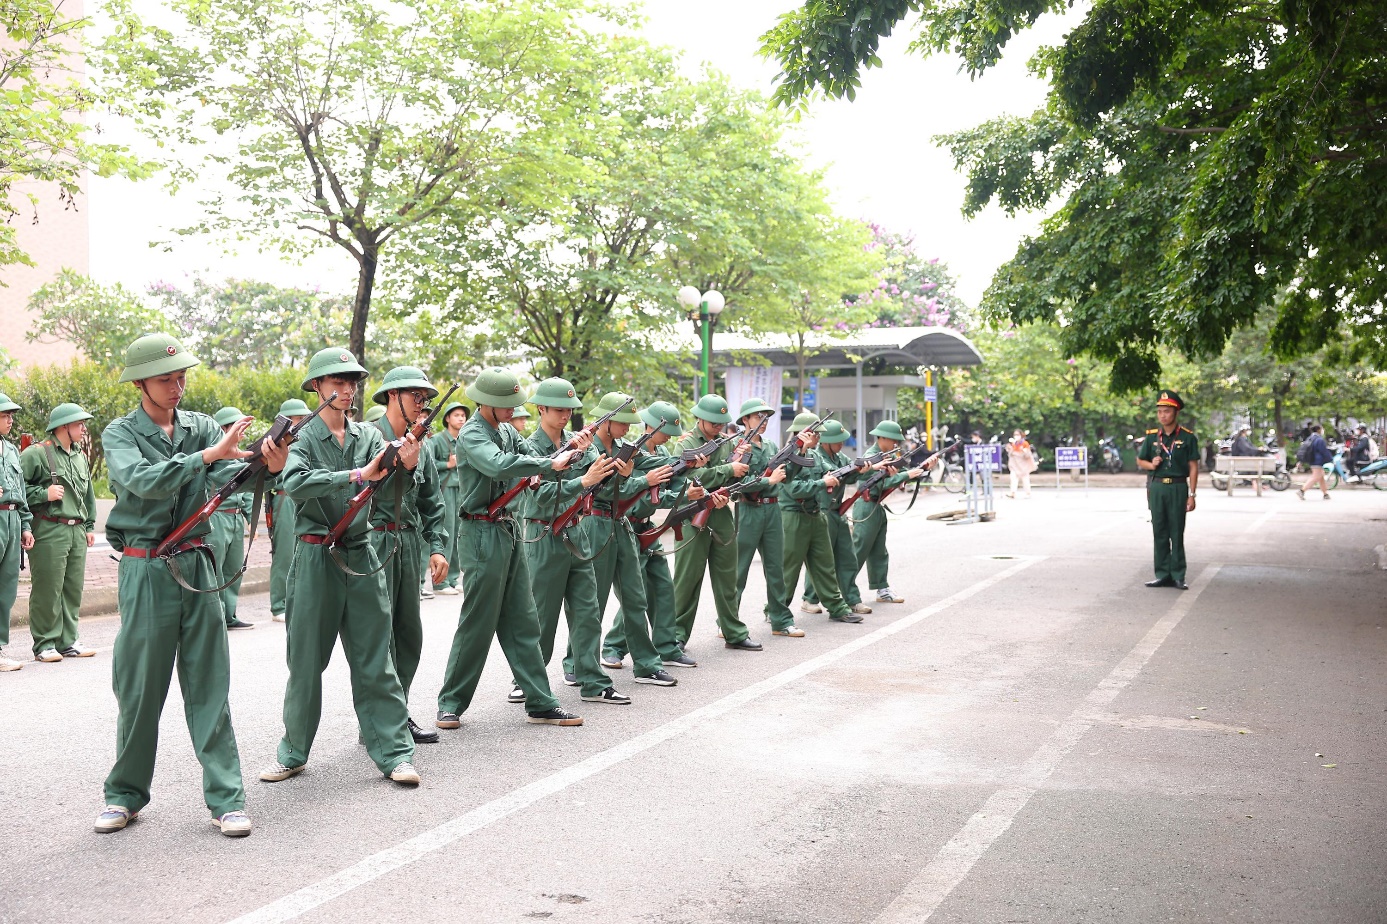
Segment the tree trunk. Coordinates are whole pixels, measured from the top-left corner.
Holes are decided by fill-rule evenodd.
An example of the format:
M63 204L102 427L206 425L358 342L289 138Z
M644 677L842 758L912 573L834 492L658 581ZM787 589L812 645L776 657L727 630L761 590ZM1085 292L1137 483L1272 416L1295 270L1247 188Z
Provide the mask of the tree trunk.
M370 311L371 300L378 259L378 244L374 241L361 241L362 252L358 258L359 265L358 284L352 308L352 318L349 339L349 348L355 355L359 363L366 367L366 351L365 334Z
M798 379L796 405L796 414L800 413L804 411L803 399L805 390L806 380L806 368L807 360L802 348L797 355L797 367Z

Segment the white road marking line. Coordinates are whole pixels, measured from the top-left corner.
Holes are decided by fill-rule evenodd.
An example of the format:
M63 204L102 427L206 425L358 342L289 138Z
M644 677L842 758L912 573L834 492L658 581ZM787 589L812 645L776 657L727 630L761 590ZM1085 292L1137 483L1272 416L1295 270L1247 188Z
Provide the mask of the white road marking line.
M1265 526L1279 511L1278 509L1271 509L1260 516L1242 531L1244 535L1250 535L1256 532Z
M726 696L555 773L513 791L394 846L367 857L333 875L235 919L231 924L271 924L289 921L508 816L692 729L696 725L722 716L754 700L871 645L907 629L1014 576L1045 558L1033 555L946 598L847 643Z
M1103 720L1100 714L1139 673L1188 612L1222 567L1215 564L1208 566L1168 612L1146 634L1127 656L1092 690L1069 718L1053 732L1020 770L1018 784L997 790L876 920L875 924L917 924L928 919L970 872L976 863L995 841L1003 835L1034 794L1088 730Z

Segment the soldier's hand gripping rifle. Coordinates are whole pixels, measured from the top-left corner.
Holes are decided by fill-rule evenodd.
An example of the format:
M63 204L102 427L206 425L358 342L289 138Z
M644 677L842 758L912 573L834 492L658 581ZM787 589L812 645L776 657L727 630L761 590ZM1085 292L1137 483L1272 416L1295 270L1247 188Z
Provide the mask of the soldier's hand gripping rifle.
M591 512L593 505L592 497L620 473L614 470L592 486L583 488L575 503L550 522L550 529L556 535L571 526L578 518ZM646 430L636 441L624 443L612 457L619 465L629 462L650 438L655 435L656 430ZM635 496L638 500L644 491Z
M665 532L673 530L677 541L682 541L683 537L682 531L685 524L690 523L697 529L705 529L715 505L716 499L726 497L729 501L740 495L758 479L749 478L707 493L704 497L674 509L660 525L637 534L641 550L645 551L658 542Z
M733 433L723 435L707 441L701 445L681 452L679 458L671 463L672 477L676 477L685 473L700 458L709 459L727 442L745 433L744 429Z
M319 407L297 424L284 414L277 416L269 430L249 447L251 455L245 459L243 467L214 493L207 501L166 536L155 549L155 556L165 561L171 575L181 587L195 593L215 593L228 587L244 574L248 566L250 550L254 543L255 529L251 534L241 568L221 585L211 588L196 588L187 584L174 557L182 552L199 550L200 546L179 548L195 528L207 521L228 498L240 492L245 483L253 476L258 477L253 503L252 525L258 520L262 498L263 477L267 464L263 457L263 449L267 444L281 446L291 444L300 431L337 397L335 391L330 398L320 402Z
M904 451L898 448L886 452L882 452L869 456L865 456L854 460L847 465L829 472L828 475L839 480L852 473L864 471L877 464L884 462L889 464L893 463L902 457Z
M857 492L843 501L839 508L839 514L846 514L856 500L872 501L870 494L880 482L890 476L883 470L875 474L862 483ZM912 469L918 467L927 468L940 457L955 450L962 444L962 440L931 454L926 446L921 446L912 452L906 463ZM883 491L874 501L880 503L901 485L895 485Z
M828 418L814 422L788 441L769 461L764 473L761 477L769 477L777 467L787 464L793 464L800 467L813 467L814 461L806 455L801 454L801 439L804 435L816 432L826 423Z
M618 414L634 403L634 398L628 396L623 403L591 423L586 425L575 433L550 455L556 457L571 450L574 443L583 437L591 437L599 427L611 420Z

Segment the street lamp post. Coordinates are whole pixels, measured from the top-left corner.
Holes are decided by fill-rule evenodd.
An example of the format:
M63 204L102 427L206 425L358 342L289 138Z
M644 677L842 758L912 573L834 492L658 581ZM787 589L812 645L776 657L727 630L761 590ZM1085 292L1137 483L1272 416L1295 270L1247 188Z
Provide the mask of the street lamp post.
M718 322L718 318L725 306L725 298L716 290L710 290L701 294L695 286L684 286L679 291L677 297L680 305L685 309L687 317L694 322L695 329L701 338L701 365L702 387L698 397L711 392L710 361L712 330Z

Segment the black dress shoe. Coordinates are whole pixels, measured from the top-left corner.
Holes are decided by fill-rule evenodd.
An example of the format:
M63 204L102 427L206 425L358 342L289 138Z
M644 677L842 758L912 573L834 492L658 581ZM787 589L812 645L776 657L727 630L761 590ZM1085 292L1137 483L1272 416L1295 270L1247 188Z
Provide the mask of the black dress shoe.
M426 730L421 727L411 718L408 721L408 727L414 743L439 743L440 737L436 731Z
M1156 588L1177 586L1175 581L1170 578L1159 578L1145 583L1146 587Z
M736 642L725 642L725 647L731 649L747 651L760 651L764 648L759 642L752 641L749 637Z
M235 629L254 628L254 624L236 618L226 624L226 628L229 630Z
M1172 586L1176 587L1177 589L1184 590L1189 590L1188 584L1183 581L1174 581Z

